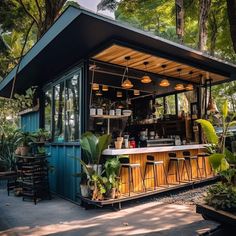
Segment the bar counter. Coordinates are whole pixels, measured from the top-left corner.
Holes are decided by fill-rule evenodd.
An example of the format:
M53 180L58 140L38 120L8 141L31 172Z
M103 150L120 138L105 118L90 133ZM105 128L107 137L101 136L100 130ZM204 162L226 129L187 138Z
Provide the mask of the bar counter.
M169 188L184 183L189 182L187 173L185 169L184 169L182 177L182 183L179 184L174 174L175 172L175 165L170 165L168 173L168 168L170 159L168 153L171 152L175 152L178 157L183 157L183 151L189 151L192 156L195 156L200 153L204 153L206 144L194 144L192 145L171 146L149 147L138 148L120 149L108 149L104 150L103 155L107 156L111 156L128 155L129 157L130 163L135 164L137 163L140 164L141 174L138 168L134 168L133 170L134 192L133 187L131 188L133 193L144 192L142 184L142 179L144 176L145 168L147 159L147 155L152 155L155 161L163 161L165 170L168 174L168 184L166 184L164 172L162 165L156 167L158 189ZM192 170L194 182L206 179L212 177L211 169L207 157L206 160L206 168L207 176L204 175L203 167L203 161L202 161L204 157L199 157L198 160L199 167L201 168L201 174L202 178L200 178L200 173L197 174L197 166L196 161L192 161ZM146 177L145 184L146 190L152 191L154 188L154 183L153 176L154 172L152 167L148 167L146 171ZM128 170L124 168L122 171L121 176L122 181L121 188L121 194L128 194Z
M166 152L172 152L189 150L193 150L204 149L206 145L207 144L195 144L191 145L184 145L176 146L150 147L135 148L123 149L108 149L104 150L103 155L116 156L118 155L133 154L157 153Z

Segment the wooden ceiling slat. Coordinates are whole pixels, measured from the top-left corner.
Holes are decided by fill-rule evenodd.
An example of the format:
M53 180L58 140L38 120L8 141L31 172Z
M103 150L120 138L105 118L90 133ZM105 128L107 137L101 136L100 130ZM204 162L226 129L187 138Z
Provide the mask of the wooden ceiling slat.
M158 74L163 74L163 68L160 66L164 64L168 66L165 69L165 75L173 77L179 79L179 72L177 72L177 68L181 68L180 78L190 82L195 82L199 83L200 79L200 74L205 75L206 71L184 64L178 63L172 60L169 60L138 51L132 49L127 47L117 45L113 45L99 53L93 57L94 59L115 64L123 66L127 65L126 64L125 57L130 55L131 59L129 63L129 67L136 69L145 71L145 68L143 64L145 60L149 62L147 67L147 71ZM212 78L213 82L227 79L226 77L216 74L210 72L210 78ZM188 73L191 71L193 72L192 76Z

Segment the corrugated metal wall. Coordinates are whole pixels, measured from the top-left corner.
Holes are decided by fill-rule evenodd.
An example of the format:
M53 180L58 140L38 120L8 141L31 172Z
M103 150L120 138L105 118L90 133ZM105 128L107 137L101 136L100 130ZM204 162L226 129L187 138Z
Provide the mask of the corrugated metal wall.
M74 201L76 200L75 195L79 190L78 186L79 182L78 178L72 175L76 173L80 173L80 162L73 157L80 158L81 152L79 146L52 145L47 147L50 156L48 159L54 170L50 174L50 187L52 191L58 193L64 197Z
M31 112L33 113L28 113L21 116L21 129L24 131L33 132L37 130L38 130L39 126L39 112Z
M61 195L64 197L74 201L76 200L75 195L79 189L77 186L80 180L72 175L79 172L80 172L80 165L79 161L74 159L73 157L80 157L81 154L80 147L75 145L65 145L59 144L57 145L47 146L47 151L50 156L48 159L50 163L54 168L53 172L49 174L50 178L50 188L52 191ZM21 129L24 131L33 132L39 129L39 112L33 112L21 116Z

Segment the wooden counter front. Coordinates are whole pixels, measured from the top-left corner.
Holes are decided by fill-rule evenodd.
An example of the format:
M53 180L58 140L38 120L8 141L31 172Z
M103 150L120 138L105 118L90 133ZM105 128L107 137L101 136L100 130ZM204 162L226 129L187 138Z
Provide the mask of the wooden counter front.
M169 161L168 152L175 152L177 155L177 157L183 157L183 151L186 150L190 151L191 155L196 155L200 153L204 152L204 145L186 145L184 146L158 147L154 148L152 147L148 148L124 149L114 150L108 149L104 151L105 156L109 153L113 152L113 155L127 155L128 153L130 159L130 163L140 163L142 175L144 175L145 166L146 162L147 155L153 155L156 160L160 160L164 161L164 167L167 173ZM133 172L134 188L134 192L143 192L142 184L142 180L138 168L134 168ZM148 167L146 172L146 176L147 180L145 180L145 185L148 190L153 189L154 185L153 175L153 171L152 167ZM165 182L165 178L162 167L161 165L157 167L157 172L158 186L159 188L168 187ZM121 187L121 193L128 193L128 171L125 167L122 171L122 182L126 182ZM175 175L168 175L168 181L170 186L178 184ZM196 161L192 161L193 179L197 177ZM208 162L208 158L206 158L206 162L207 174L209 178L211 175L211 170L210 166ZM188 181L187 174L185 170L184 171L182 180ZM174 166L173 164L169 172L174 174ZM202 169L202 158L199 158L199 165ZM201 170L202 176L205 173ZM132 185L131 190L132 192Z

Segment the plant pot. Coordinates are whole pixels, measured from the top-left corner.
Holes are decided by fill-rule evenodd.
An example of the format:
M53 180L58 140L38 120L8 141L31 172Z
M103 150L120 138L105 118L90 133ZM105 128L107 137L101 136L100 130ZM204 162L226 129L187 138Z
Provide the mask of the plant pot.
M80 186L81 194L83 197L89 197L90 191L89 190L89 186L85 184L81 184Z
M117 198L116 197L116 190L118 189L115 188L111 188L113 189L110 189L108 194L108 198L113 199Z
M20 146L20 150L21 152L20 151L21 156L27 156L29 152L29 147L27 146L22 146L21 148Z
M17 155L21 155L21 147L17 147L15 151L16 156Z
M98 175L101 175L102 171L102 165L100 164L96 165L98 164L94 164L90 166L92 167L92 169L97 172Z

